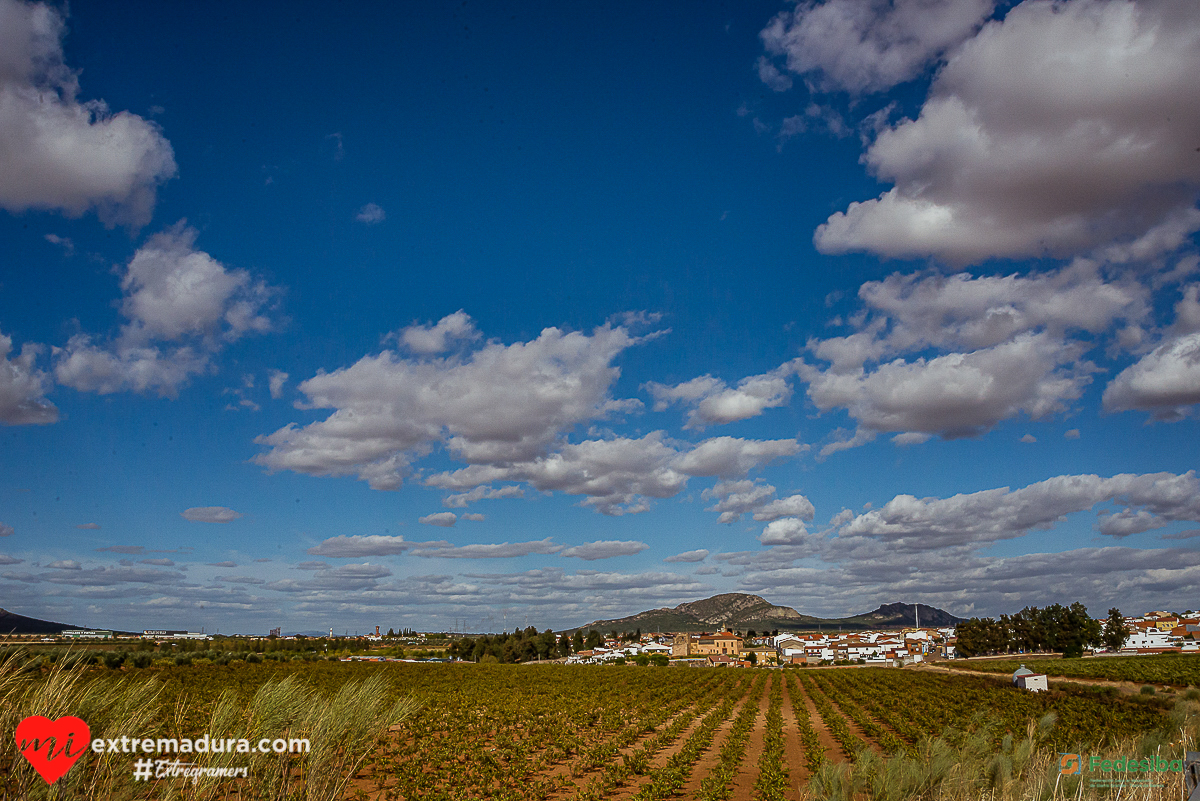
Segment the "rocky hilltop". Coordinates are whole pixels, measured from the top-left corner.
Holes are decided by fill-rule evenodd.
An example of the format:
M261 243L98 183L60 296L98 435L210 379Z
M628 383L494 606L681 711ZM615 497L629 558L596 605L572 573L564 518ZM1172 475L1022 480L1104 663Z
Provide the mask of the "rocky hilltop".
M673 607L649 610L618 619L594 621L578 628L622 632L640 629L644 632L657 631L688 632L715 630L724 627L744 631L841 629L848 630L913 626L915 605L902 603L883 604L877 610L845 618L825 619L803 614L790 607L776 605L759 596L741 593L725 593ZM921 626L952 626L961 619L940 609L918 603Z

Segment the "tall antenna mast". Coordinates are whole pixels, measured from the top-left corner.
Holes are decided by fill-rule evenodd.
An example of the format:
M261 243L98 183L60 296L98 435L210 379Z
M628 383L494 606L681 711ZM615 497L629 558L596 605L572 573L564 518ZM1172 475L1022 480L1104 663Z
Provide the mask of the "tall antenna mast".
M915 627L919 628L919 604L914 604Z

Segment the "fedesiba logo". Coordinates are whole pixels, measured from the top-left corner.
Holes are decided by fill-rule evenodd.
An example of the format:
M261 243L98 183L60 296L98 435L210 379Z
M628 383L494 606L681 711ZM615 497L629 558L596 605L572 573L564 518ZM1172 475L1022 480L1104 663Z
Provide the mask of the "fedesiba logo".
M1107 759L1094 755L1085 760L1081 754L1060 752L1059 769L1060 775L1080 775L1086 762L1087 772L1152 773L1183 772L1183 760L1177 759L1169 760L1158 756L1144 757L1121 757L1114 759Z
M1077 753L1060 753L1059 769L1061 775L1076 775L1081 773L1082 764L1081 755Z

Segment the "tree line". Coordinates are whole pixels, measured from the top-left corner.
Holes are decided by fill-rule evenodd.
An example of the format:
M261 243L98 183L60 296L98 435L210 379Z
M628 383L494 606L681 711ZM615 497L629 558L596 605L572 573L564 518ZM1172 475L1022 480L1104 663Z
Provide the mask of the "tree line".
M451 642L447 649L447 654L452 657L472 661L514 663L545 659L562 658L581 651L594 649L605 642L604 634L595 630L590 630L585 634L579 629L569 636L565 632L559 637L550 628L539 633L535 626L530 626L510 633L458 639ZM621 634L614 631L610 637L634 643L640 638L640 630Z
M1046 652L1061 652L1064 658L1081 658L1085 649L1103 646L1118 651L1128 638L1129 632L1118 609L1112 607L1104 624L1091 618L1083 604L1076 602L1067 607L1057 604L1041 608L1030 606L1013 615L1002 615L997 619L975 617L956 625L956 654L966 657L995 654Z

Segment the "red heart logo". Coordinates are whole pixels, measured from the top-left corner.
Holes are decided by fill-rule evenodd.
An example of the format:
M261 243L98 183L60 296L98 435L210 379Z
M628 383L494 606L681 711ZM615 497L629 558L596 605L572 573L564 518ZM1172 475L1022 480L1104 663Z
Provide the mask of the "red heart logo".
M90 730L86 722L77 717L67 716L54 720L41 716L31 716L24 719L18 724L15 736L20 752L48 784L52 784L62 777L87 749L90 741Z

